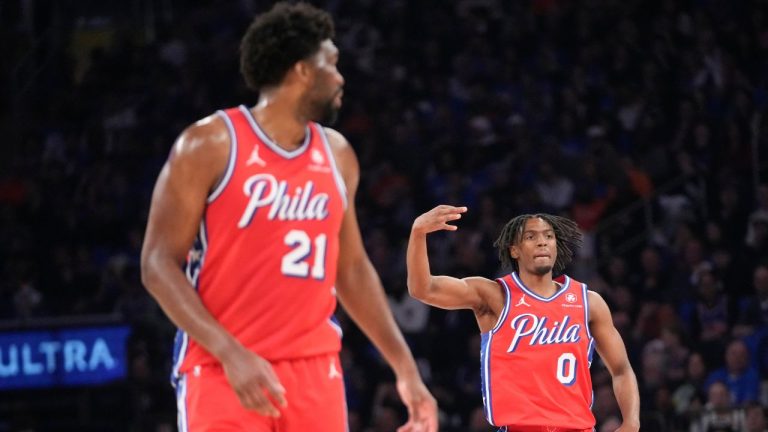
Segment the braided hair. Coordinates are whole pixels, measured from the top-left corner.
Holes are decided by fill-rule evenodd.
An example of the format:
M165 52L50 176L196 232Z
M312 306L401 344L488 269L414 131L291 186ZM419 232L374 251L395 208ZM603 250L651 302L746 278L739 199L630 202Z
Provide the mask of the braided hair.
M517 244L521 241L526 222L530 219L539 218L551 226L554 232L557 246L557 255L553 270L554 274L561 274L572 260L575 252L582 245L582 235L577 225L573 220L560 216L545 214L524 214L513 218L503 227L499 236L494 243L498 251L498 256L504 268L510 267L516 272L520 271L517 260L512 258L509 251L510 246Z

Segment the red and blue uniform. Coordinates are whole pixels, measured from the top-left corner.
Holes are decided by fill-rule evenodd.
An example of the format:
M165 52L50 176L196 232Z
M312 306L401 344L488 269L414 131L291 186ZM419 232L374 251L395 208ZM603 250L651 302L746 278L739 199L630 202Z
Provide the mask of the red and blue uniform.
M227 126L231 143L229 161L223 177L209 196L197 237L188 257L185 271L207 309L220 324L248 349L271 362L284 385L293 379L280 373L287 369L280 363L318 359L320 364L301 368L321 371L319 379L341 378L337 356L341 346L341 331L332 316L336 306L335 283L341 224L347 204L346 189L323 128L313 122L306 126L305 139L298 149L290 151L283 150L263 132L250 111L243 106L216 113ZM180 395L180 427L183 413L194 423L188 413L201 411L202 407L181 406L191 400L193 378L209 375L220 369L215 358L183 332L178 331L174 353L174 377L184 385L176 390ZM290 409L298 396L312 394L311 382L286 391ZM344 405L342 384L340 406ZM232 391L230 400L238 402ZM267 430L290 430L277 428Z
M482 390L486 418L492 424L510 432L547 431L593 431L595 419L591 411L593 395L590 373L594 342L589 330L589 310L586 285L565 276L557 279L559 290L549 298L541 297L525 286L515 272L497 280L505 294L505 305L497 323L490 332L482 334L481 362Z

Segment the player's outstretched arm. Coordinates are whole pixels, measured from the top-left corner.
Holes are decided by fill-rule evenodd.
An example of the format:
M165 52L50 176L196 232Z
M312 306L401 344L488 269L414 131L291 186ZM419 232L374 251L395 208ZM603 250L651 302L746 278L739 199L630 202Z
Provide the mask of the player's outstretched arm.
M622 426L615 432L637 432L640 428L639 414L640 410L640 400L638 386L635 374L630 364L624 343L613 323L609 307L600 295L592 291L588 291L590 320L589 324L591 333L595 339L597 351L611 374L613 383L613 388L623 419Z
M459 219L467 211L467 207L456 207L448 205L440 205L416 218L412 227L407 250L407 283L409 292L411 296L425 303L445 309L468 309L479 310L487 304L485 291L491 292L498 291L498 287L494 281L479 277L473 277L462 279L446 276L435 276L431 274L428 256L426 238L429 233L440 230L455 231L458 227L449 223Z
M354 151L342 135L331 129L326 129L330 143L347 188L348 198L348 206L342 224L340 235L340 248L336 287L338 297L345 310L381 353L396 373L398 393L408 409L409 419L397 432L438 432L437 405L435 399L428 391L421 378L412 355L392 315L380 280L364 248L356 216L354 199L359 180L359 165Z
M220 361L243 406L264 415L279 416L279 411L264 394L265 389L280 404L285 405L284 391L268 362L246 349L212 317L181 269L198 231L208 195L224 171L229 153L229 137L222 120L215 117L210 117L188 128L177 140L157 180L153 194L141 257L142 282L170 319Z

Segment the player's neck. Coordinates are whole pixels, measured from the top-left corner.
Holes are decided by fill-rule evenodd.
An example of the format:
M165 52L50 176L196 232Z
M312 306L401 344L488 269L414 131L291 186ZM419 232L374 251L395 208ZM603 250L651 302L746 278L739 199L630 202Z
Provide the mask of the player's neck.
M285 150L290 151L294 150L301 146L305 139L307 120L297 116L296 111L296 106L288 101L284 101L277 98L266 98L262 97L257 105L250 109L259 126L266 135L276 144Z
M525 286L539 296L545 298L551 297L553 295L558 291L558 285L553 281L551 271L544 275L540 275L520 270L518 274L521 280Z

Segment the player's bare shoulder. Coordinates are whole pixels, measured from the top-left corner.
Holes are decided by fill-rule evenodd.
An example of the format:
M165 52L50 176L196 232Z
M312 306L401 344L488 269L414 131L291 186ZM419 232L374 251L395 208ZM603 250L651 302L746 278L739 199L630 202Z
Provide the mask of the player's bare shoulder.
M328 141L338 167L342 175L346 180L348 184L350 180L356 180L359 173L359 164L353 148L346 138L339 132L334 129L327 127L323 127L324 131L328 139Z
M463 279L467 285L478 293L482 301L481 306L474 312L479 315L484 314L491 314L498 316L501 312L504 306L505 298L502 288L497 281L482 277L474 276Z
M218 180L225 170L229 159L231 139L229 131L223 119L217 115L210 115L188 126L178 137L169 155L168 163L173 171L188 171L193 170L199 177L207 177L206 182L212 183Z
M590 323L606 321L612 322L612 319L609 308L606 302L600 294L591 290L587 290L587 300L589 304L589 317Z
M230 142L229 132L224 122L220 116L214 114L200 120L187 127L179 136L174 146L173 152L173 156L194 156L202 153L210 157L215 157L219 154L223 154L225 158L228 157Z
M587 299L590 303L590 307L591 306L595 303L599 304L601 303L605 304L605 301L601 295L595 291L591 290L587 290Z
M338 150L351 149L351 146L347 139L338 131L332 128L323 126L323 129L328 139L329 143L331 147L334 151Z

